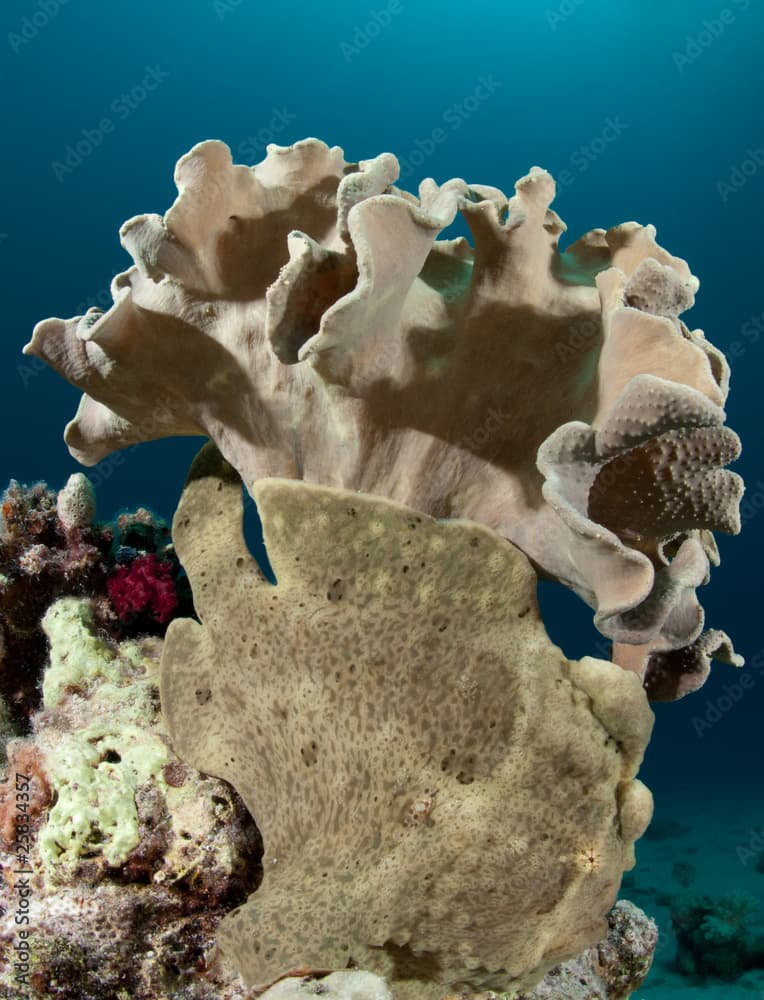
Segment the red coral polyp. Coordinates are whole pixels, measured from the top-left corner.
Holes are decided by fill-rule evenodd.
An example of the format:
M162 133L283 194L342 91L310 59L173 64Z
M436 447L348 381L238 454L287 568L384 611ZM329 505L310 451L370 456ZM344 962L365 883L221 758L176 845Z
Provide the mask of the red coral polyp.
M154 554L147 554L136 557L130 564L116 567L107 580L107 588L110 599L119 618L124 622L140 615L147 615L160 624L165 624L172 616L177 607L178 601L173 576L173 568L170 562L161 560Z

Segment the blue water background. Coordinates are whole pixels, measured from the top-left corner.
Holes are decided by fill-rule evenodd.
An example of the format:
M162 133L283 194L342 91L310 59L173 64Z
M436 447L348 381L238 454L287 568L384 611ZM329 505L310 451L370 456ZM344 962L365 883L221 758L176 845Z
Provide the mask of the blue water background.
M506 190L535 163L566 179L554 206L568 225L563 246L587 230L633 219L657 225L660 244L688 261L702 282L696 306L684 319L729 353L733 371L728 421L744 438L744 456L736 466L749 484L743 535L719 540L723 562L701 594L709 625L725 628L748 660L754 683L737 701L734 669L715 664L712 679L699 694L657 711L657 729L643 773L661 807L679 792L705 797L710 811L734 785L741 796L761 799L764 661L761 625L764 481L761 421L764 315L760 236L764 182L764 66L759 55L764 26L764 4L742 0L602 0L515 2L403 0L371 3L262 3L250 0L8 2L0 7L0 63L4 101L0 182L0 272L4 283L0 375L3 422L0 481L45 479L58 488L77 467L61 440L64 425L74 414L80 393L20 352L37 319L75 314L90 304L106 305L110 279L130 263L116 236L120 223L137 213L166 211L174 198L173 165L194 143L210 137L225 140L241 163L261 160L268 140L284 145L309 135L343 147L348 161L392 150L408 165L404 185L413 190L423 176L496 185ZM99 473L99 514L106 519L119 509L144 503L170 518L197 442L195 438L142 445ZM548 587L541 593L551 633L570 656L602 649L590 625L591 612L574 597ZM98 128L105 118L111 126L75 168L61 172L67 149Z

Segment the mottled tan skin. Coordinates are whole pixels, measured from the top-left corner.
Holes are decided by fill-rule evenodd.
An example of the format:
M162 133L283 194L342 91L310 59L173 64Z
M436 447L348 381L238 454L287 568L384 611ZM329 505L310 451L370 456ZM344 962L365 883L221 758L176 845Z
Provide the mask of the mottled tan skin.
M287 480L262 480L253 488L277 585L267 582L241 537L242 493L239 478L209 445L196 461L174 520L173 539L191 581L200 622L176 619L167 633L162 662L162 705L175 748L189 764L233 782L256 820L265 842L264 881L248 903L222 921L219 939L224 952L251 984L275 980L295 968L366 968L389 977L398 997L441 997L450 990L529 986L554 964L600 939L623 872L633 864L632 844L650 820L651 797L635 776L651 730L652 716L637 676L605 661L568 662L546 636L535 599L535 576L522 552L482 525L467 521L438 521L389 500Z

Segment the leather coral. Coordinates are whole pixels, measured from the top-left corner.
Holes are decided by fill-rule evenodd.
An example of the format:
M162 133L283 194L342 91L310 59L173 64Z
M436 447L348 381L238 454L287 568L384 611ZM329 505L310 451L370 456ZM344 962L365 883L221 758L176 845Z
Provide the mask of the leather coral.
M738 455L738 438L722 425L730 372L722 354L678 317L692 304L698 284L685 263L657 245L654 228L633 223L591 231L561 251L557 241L566 227L551 208L555 184L548 173L534 166L509 198L493 187L425 180L416 197L395 186L399 165L392 154L347 164L340 149L309 138L290 147L269 147L265 160L253 167L232 164L229 148L216 140L197 145L176 166L179 196L165 216L141 215L124 224L121 235L136 264L113 280L113 307L65 321L53 318L38 324L26 351L43 358L85 393L65 436L73 455L86 465L136 442L176 434L207 434L250 487L263 477L282 477L386 497L438 518L469 518L485 524L522 549L539 572L570 587L594 608L597 627L614 642L614 659L638 672L655 698L674 698L703 683L712 654L739 663L724 632L705 631L695 591L718 558L711 531L737 532L741 480L723 467ZM437 238L461 211L475 240Z

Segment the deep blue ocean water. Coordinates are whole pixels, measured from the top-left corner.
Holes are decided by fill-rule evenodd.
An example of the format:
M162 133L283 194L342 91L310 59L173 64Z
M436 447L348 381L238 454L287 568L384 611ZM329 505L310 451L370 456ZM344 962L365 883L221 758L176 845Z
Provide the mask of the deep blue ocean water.
M0 482L45 480L59 488L78 467L62 443L63 425L73 416L80 393L20 352L37 320L108 305L108 282L130 262L118 241L118 225L137 213L166 211L175 196L172 170L177 159L202 138L224 139L240 162L257 162L270 141L283 145L311 135L343 147L348 161L394 151L405 166L402 187L456 176L508 190L535 163L560 179L555 207L568 226L563 246L589 229L631 220L657 225L659 243L688 261L701 282L695 308L683 318L728 353L733 375L727 415L745 445L736 467L748 483L742 536L720 539L722 563L701 595L709 625L726 629L747 661L754 682L742 693L734 669L717 663L705 689L677 704L658 706L656 731L642 775L656 794L658 816L684 797L704 802L709 814L729 807L731 791L747 804L762 803L762 708L764 704L764 638L760 632L764 525L764 437L760 428L764 353L764 300L760 238L764 189L764 65L759 56L764 30L764 5L758 0L527 0L516 2L404 0L265 4L254 0L9 0L0 7L0 69L4 102L0 183L0 271L4 283L0 375L3 422ZM170 518L198 439L156 442L132 450L99 481L99 515L105 519L121 508L145 503ZM575 598L546 585L541 594L551 635L572 656L594 651L597 644L589 610Z

